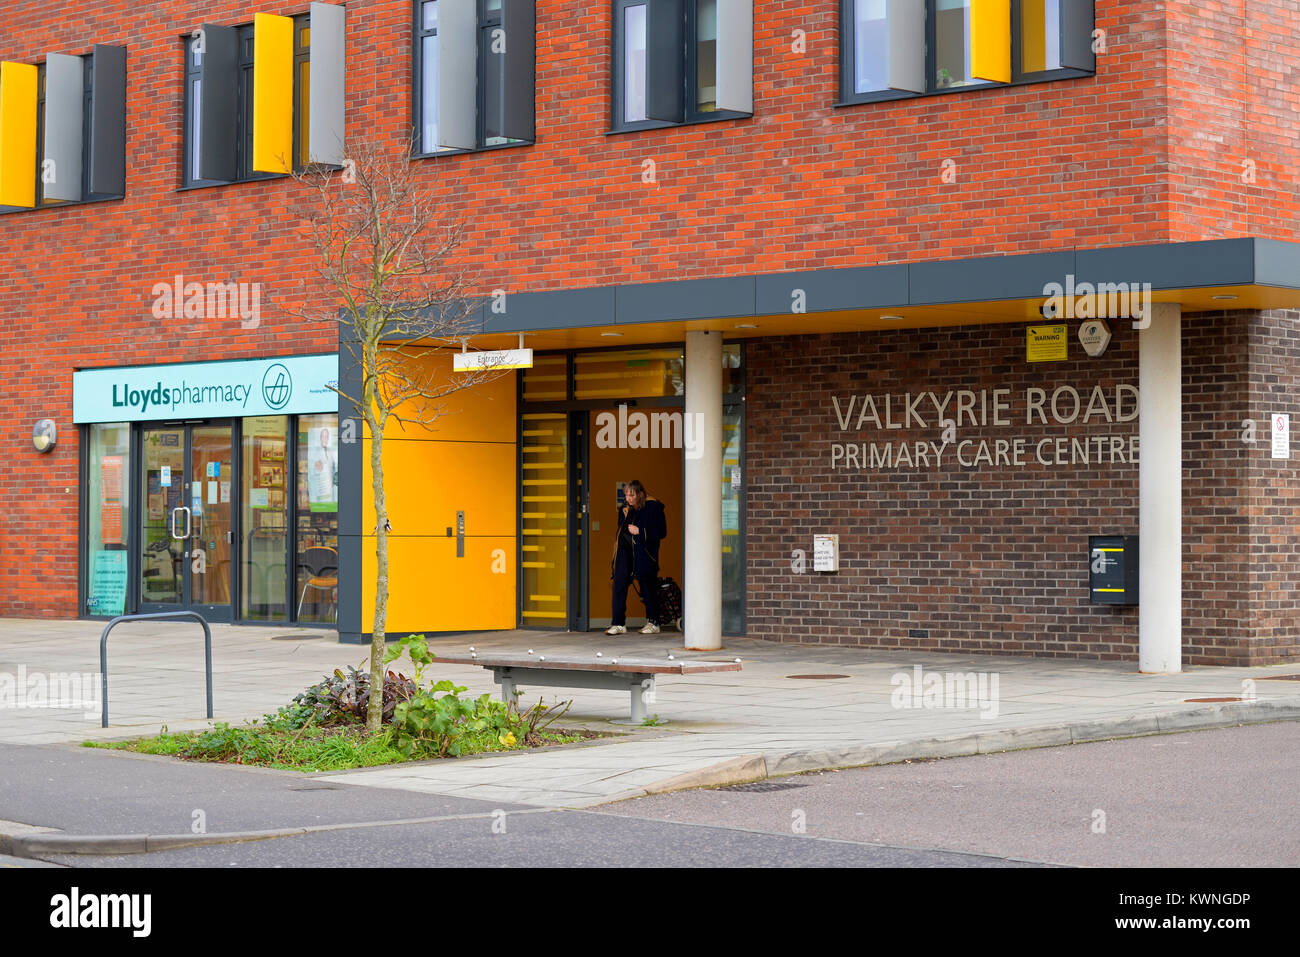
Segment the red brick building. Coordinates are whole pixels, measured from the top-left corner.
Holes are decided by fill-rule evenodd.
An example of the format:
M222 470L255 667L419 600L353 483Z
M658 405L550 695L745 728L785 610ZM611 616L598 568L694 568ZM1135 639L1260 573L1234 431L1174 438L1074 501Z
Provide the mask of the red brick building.
M400 149L415 130L413 163L449 213L470 225L458 259L482 297L483 349L525 341L537 363L430 434L398 442L395 530L405 557L393 581L392 632L524 627L594 628L609 622L605 559L618 481L652 474L670 509L663 570L686 584L686 643L705 648L725 634L867 646L1132 659L1155 671L1190 663L1270 663L1299 654L1295 466L1271 436L1273 416L1295 414L1299 293L1300 13L1291 3L1035 0L606 0L368 0L331 4L107 3L10 6L0 36L0 183L6 253L0 266L0 419L8 450L0 476L0 615L63 618L190 606L232 621L335 621L344 640L364 640L373 575L361 444L340 444L331 381L356 377L340 355L334 297L316 281L304 226L311 199L277 164L345 160L339 135ZM599 416L619 408L702 416L703 456L598 445ZM1095 602L1090 536L1141 536L1142 605ZM813 571L817 535L838 535L838 571ZM1106 312L1110 344L1089 357L1079 335ZM186 313L187 283L230 294ZM154 388L211 390L148 408ZM44 419L58 430L52 449L36 451L32 431ZM540 474L558 494L534 496ZM1025 331L1063 324L1064 337Z

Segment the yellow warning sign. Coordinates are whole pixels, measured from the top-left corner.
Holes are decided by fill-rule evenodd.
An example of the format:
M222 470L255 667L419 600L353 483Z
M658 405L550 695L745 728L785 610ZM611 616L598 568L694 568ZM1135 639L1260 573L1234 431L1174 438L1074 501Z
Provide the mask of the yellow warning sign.
M1061 361L1068 359L1068 326L1062 325L1032 326L1027 328L1027 362L1035 362Z

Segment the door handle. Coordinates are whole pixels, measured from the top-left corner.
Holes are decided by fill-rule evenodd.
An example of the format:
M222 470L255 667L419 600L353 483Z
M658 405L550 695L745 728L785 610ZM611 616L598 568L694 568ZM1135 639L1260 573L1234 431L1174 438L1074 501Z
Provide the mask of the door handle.
M171 514L171 535L173 539L182 540L190 536L192 523L192 517L190 508L183 506L179 506L174 508ZM177 532L176 522L177 516L181 512L185 513L186 521L185 526L185 530L182 534Z

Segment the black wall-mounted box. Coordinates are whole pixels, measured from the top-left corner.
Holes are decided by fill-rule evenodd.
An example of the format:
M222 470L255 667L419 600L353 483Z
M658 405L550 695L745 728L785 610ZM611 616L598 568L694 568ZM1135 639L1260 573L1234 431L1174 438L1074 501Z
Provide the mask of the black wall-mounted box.
M1090 602L1095 603L1121 605L1139 605L1139 555L1138 536L1089 536L1089 574Z

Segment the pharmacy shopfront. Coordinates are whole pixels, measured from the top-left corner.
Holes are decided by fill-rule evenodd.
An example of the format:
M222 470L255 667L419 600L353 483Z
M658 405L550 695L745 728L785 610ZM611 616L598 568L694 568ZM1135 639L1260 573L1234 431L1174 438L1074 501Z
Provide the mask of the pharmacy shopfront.
M337 612L338 478L337 355L89 369L73 373L73 417L81 432L81 555L79 589L82 613L88 617L109 617L125 613L194 610L215 621L334 623Z

